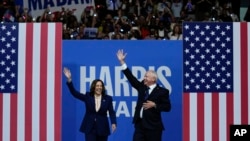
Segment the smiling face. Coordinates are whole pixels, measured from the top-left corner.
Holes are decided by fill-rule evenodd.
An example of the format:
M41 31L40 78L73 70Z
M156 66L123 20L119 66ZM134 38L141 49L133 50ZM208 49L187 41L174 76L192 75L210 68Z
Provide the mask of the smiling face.
M97 79L93 81L90 88L90 92L92 95L99 96L103 94L105 94L105 87L103 81L99 79Z
M98 81L95 86L94 94L97 96L98 96L102 95L103 87L102 83L100 82L102 81Z
M144 76L144 84L147 86L149 86L156 83L157 79L157 75L154 71L150 70L149 71L148 70Z

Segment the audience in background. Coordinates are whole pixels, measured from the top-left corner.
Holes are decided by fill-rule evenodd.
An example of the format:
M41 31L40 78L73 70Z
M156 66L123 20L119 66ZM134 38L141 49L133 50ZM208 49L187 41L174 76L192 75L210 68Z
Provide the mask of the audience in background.
M179 24L174 24L171 32L169 32L169 36L170 38L168 39L173 40L182 40L182 30Z
M105 2L100 0L95 0L95 6L88 6L82 10L82 14L79 18L74 15L74 10L66 9L62 7L61 11L51 11L48 7L39 17L32 17L31 14L27 8L22 8L14 3L14 0L2 0L0 3L0 20L3 22L63 22L63 39L68 40L93 39L100 40L182 40L182 31L181 29L183 20L184 21L233 22L240 21L238 16L233 10L232 3L228 1L224 2L217 0L105 0ZM248 10L244 19L244 21L249 21L249 10Z

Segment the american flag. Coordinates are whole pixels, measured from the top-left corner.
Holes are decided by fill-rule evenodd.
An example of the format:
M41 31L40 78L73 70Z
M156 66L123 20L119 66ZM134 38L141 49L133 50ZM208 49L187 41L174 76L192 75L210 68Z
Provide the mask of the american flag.
M215 22L211 23L207 22L185 22L183 25L183 89L183 141L229 141L230 134L230 125L235 124L250 124L250 100L249 91L250 85L248 73L250 69L250 51L249 47L250 35L250 23L244 22L225 23L221 22Z
M61 141L61 76L62 72L61 68L62 36L62 27L61 23L1 23L0 26L0 141Z

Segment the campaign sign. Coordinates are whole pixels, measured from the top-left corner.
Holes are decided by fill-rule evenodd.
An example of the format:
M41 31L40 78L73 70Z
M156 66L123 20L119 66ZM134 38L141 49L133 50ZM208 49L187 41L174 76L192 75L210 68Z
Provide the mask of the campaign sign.
M18 6L19 5L24 8L28 8L28 9L34 19L40 16L44 13L45 9L49 8L50 12L54 13L57 12L61 12L62 7L64 7L66 11L67 9L74 12L74 14L80 22L80 18L83 11L87 6L94 6L95 4L94 0L15 0L15 2Z
M93 38L94 39L96 37L98 30L97 28L91 28L88 27L84 28L84 35L88 38Z
M133 136L134 128L132 121L137 98L137 91L133 88L131 86L122 72L120 64L117 58L116 54L119 49L123 49L127 55L125 60L132 73L140 80L142 80L146 71L152 69L156 71L159 77L158 84L165 88L169 89L172 108L170 112L162 112L162 119L165 129L163 132L163 141L182 141L182 61L182 41L156 41L158 40L150 41L140 40L136 41L120 40L80 40L76 41L66 40L63 43L62 66L69 68L72 74L72 80L76 89L83 93L89 91L91 82L95 79L100 79L104 81L107 94L113 96L113 103L117 119L117 130L109 136L109 141L131 141ZM80 126L85 112L85 106L83 102L73 97L70 93L66 85L66 77L62 75L62 90L63 94L62 101L62 141L84 141L84 134L79 131Z

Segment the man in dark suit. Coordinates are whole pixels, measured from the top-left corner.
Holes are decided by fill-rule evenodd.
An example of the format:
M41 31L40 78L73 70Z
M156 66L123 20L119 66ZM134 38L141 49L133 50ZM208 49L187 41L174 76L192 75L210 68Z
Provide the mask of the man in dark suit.
M137 103L133 120L133 122L135 129L133 137L133 141L161 141L162 139L162 133L164 129L163 123L162 121L161 112L165 111L166 112L170 111L171 107L171 105L169 97L169 90L159 86L157 83L157 79L158 79L156 72L152 70L147 71L145 75L144 74L144 79L143 81L139 81L132 73L125 63L126 53L123 52L123 50L118 50L117 55L117 57L121 65L124 74L134 89L135 88L138 92L138 96Z
M67 85L72 95L76 98L84 102L85 103L86 111L85 115L82 122L80 129L81 132L85 133L85 141L107 141L110 134L110 130L107 112L109 113L111 125L112 132L116 131L116 124L117 126L115 112L112 104L113 100L111 96L108 95L104 92L106 91L104 85L103 81L99 79L94 80L91 84L90 89L90 91L85 94L82 94L76 90L75 89L72 81L70 69L64 68L64 73L67 79Z

